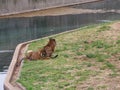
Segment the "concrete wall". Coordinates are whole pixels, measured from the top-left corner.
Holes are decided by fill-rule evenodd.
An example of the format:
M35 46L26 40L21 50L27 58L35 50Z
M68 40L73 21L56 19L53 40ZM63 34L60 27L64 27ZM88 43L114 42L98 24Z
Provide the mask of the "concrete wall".
M101 1L99 0L0 0L0 15L6 15L18 13L26 12L30 11L39 10L51 8L64 6L69 5L84 3L88 2L97 1Z

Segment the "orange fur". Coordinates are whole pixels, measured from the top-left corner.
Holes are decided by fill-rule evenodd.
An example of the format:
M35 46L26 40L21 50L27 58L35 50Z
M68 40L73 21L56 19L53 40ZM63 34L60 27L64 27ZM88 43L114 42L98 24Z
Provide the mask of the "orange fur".
M37 60L41 58L40 55L41 55L41 51L32 51L28 53L27 52L25 59L33 60Z
M41 50L41 54L42 53L44 57L51 57L55 49L56 43L55 39L50 38L48 44L42 48L44 49Z
M34 60L43 59L47 59L51 58L52 55L55 49L56 43L55 39L50 38L48 44L47 42L47 46L46 44L42 49L40 49L37 51L32 51L26 54L26 55L25 59Z

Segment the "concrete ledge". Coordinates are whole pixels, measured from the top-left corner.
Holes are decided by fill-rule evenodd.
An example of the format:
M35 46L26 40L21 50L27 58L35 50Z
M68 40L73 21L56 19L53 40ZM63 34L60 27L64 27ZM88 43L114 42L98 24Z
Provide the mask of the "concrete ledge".
M4 87L5 90L21 90L17 88L19 87L14 86L12 83L13 80L14 82L13 78L17 68L19 67L16 68L16 63L17 65L18 58L20 54L21 49L28 43L23 43L25 44L20 44L16 47L12 60L8 70L8 72L5 80Z
M12 16L10 15L22 14L30 12L38 11L42 10L46 10L56 8L63 7L70 6L78 4L81 4L95 2L102 1L104 0L80 0L79 2L67 3L62 4L58 5L54 5L47 7L48 6L44 7L43 7L39 9L24 10L16 12L12 12L10 13L0 14L0 16L1 18L5 16L10 16L8 15Z

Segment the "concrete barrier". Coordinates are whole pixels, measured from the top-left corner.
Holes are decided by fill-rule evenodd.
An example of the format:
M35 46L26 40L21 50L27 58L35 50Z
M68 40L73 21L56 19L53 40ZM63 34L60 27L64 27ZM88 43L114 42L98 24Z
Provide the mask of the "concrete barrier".
M21 65L17 67L16 65L19 59L19 56L21 52L21 49L26 45L28 44L26 43L22 43L24 44L19 44L16 48L14 54L10 65L8 71L4 84L4 89L7 90L25 90L20 88L22 87L20 86L18 86L20 85L16 83L17 77L20 70ZM18 70L19 68L19 72ZM15 79L15 77L16 77L16 78Z
M103 1L101 0L44 0L44 2L40 3L42 2L36 2L29 4L31 3L27 0L22 0L18 1L18 6L17 3L14 5L14 0L12 0L10 1L11 5L10 3L11 6L10 7L8 3L10 2L5 2L8 4L4 4L7 6L1 7L0 12L0 16L13 15L11 14L15 15L13 14L18 14L28 12L42 10L54 8L60 7L73 5L78 4L89 3L90 2ZM21 4L22 2L23 3L22 5L24 6L21 6ZM25 6L24 4L25 2L26 4ZM21 8L16 8L19 7ZM2 3L1 1L0 3ZM4 5L3 3L2 5ZM4 10L1 10L2 9Z

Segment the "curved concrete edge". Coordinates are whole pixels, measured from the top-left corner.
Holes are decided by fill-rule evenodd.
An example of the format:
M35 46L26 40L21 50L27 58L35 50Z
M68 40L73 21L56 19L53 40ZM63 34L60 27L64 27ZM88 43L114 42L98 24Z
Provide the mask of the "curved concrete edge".
M8 70L6 78L4 84L4 89L7 90L17 90L19 89L15 89L17 88L11 84L11 81L14 74L17 62L19 54L20 54L20 51L24 44L19 44L16 48L11 62Z
M67 3L63 5L59 5L50 7L46 7L45 9L45 7L40 9L26 10L19 12L15 12L11 13L1 14L0 17L8 16L11 15L9 16L17 14L22 14L23 13L24 14L25 13L37 11L50 9L62 7L70 6L78 4L90 3L95 2L102 1L104 0L84 0L79 2L73 3L67 4Z
M21 64L20 61L24 55L25 51L26 51L25 48L27 48L28 44L32 42L34 42L39 40L41 39L37 39L33 40L26 42L18 44L15 50L12 60L8 69L7 75L4 82L4 90L27 90L19 83L15 81L19 78L20 71L22 66L22 62ZM45 37L43 38L47 38L49 37ZM22 56L22 57L19 56L23 55ZM19 66L15 66L18 65L19 64ZM25 50L22 50L23 49Z

